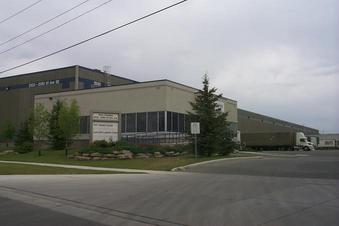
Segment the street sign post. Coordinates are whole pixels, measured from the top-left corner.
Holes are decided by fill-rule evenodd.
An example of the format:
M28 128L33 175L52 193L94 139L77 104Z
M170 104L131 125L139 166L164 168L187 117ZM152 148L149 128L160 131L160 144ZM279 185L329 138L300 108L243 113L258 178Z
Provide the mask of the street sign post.
M200 134L200 123L198 122L191 122L191 134L194 134L195 140L195 158L197 158L197 134Z

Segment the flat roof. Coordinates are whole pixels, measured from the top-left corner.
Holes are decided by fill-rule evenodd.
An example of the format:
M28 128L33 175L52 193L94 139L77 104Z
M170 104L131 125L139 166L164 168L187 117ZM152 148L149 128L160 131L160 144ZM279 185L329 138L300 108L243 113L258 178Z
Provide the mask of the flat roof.
M249 115L253 115L259 118L260 119L265 118L271 120L275 120L277 122L284 123L288 123L286 124L292 125L309 129L319 131L318 129L313 128L306 126L305 126L291 122L279 119L269 116L257 113L242 109L238 108L238 116L243 112L245 114Z
M24 76L28 76L40 73L50 72L54 71L63 70L67 69L74 68L77 66L79 66L79 68L90 71L102 74L103 75L107 74L106 73L101 71L98 69L93 69L78 65L73 65L71 66L70 66L59 68L50 69L46 70L31 72L23 74L12 75L12 76L1 77L0 80L7 79L13 79ZM108 75L123 79L136 83L138 83L138 81L137 81L127 78L115 75L108 73L107 73Z
M132 88L147 87L152 86L167 85L171 85L176 87L177 88L182 89L195 93L199 90L198 89L179 83L166 79L163 79L159 80L154 80L142 82L127 84L119 85L115 85L107 87L100 87L88 89L84 89L65 91L58 92L52 93L48 93L35 95L36 98L43 98L55 96L63 96L79 94L91 93L104 92L108 92L114 90L118 90ZM223 99L236 103L237 101L223 97L222 96Z

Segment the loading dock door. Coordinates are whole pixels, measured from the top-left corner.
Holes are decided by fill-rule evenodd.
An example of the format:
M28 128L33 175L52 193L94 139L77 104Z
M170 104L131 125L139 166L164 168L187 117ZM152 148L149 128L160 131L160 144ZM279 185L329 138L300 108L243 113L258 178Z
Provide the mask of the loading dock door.
M115 142L118 141L119 135L119 114L117 113L102 113L94 112L96 113L92 113L92 121L91 119L92 125L92 137L91 141L102 140L111 141Z

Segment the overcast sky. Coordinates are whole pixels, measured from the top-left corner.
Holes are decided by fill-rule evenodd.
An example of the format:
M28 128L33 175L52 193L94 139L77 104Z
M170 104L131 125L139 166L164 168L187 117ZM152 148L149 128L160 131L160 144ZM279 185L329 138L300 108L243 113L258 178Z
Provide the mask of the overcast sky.
M105 64L111 66L111 73L141 81L167 78L184 84L200 88L202 75L207 72L213 85L226 97L237 100L240 108L316 128L323 132L339 132L339 0L190 0L185 3L153 17L49 58L4 74L0 74L0 77L79 64L86 67L102 69ZM117 26L155 10L176 2L168 0L113 0L108 4L49 34L11 51L0 55L0 71L15 66ZM84 0L43 0L30 9L11 19L0 24L0 43L5 41L83 1ZM0 47L0 52L58 25L71 18L108 0L90 0L79 8L34 31ZM0 20L35 2L37 0L2 0L0 4Z

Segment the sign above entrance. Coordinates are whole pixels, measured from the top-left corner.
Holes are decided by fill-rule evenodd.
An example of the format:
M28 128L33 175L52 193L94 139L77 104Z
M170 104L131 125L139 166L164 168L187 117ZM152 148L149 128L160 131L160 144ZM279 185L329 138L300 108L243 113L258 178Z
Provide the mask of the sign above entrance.
M96 141L97 140L104 140L110 142L114 142L118 141L119 137L119 114L117 113L101 113L95 112L97 113L92 113L92 142Z
M93 118L91 118L95 121L119 121L119 114L115 113L93 113Z

